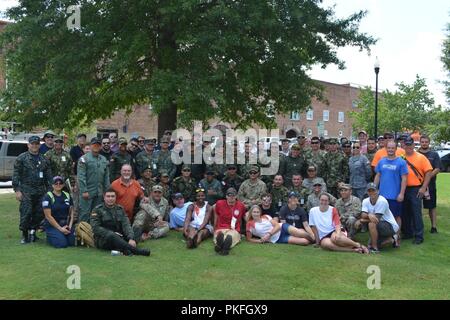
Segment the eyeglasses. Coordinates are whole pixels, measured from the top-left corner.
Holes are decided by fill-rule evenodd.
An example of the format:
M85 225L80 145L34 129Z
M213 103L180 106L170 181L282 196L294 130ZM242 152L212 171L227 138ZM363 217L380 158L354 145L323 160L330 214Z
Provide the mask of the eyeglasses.
M357 147L353 147L353 149L360 149L360 147L358 145Z
M145 140L138 140L139 143L144 143Z
M319 142L315 141L317 142L311 142L311 144L319 144Z
M139 146L136 144L131 144L131 146L136 148L137 147Z
M101 144L108 145L111 143L109 142L104 142Z
M250 172L248 173L253 175L258 173L254 171L250 171L252 172Z
M197 188L195 192L197 193L201 192L205 192L205 189L201 188L198 188L198 190Z
M191 170L189 169L183 169L182 172L191 172Z
M232 167L228 168L228 170L236 170L236 168L235 167Z

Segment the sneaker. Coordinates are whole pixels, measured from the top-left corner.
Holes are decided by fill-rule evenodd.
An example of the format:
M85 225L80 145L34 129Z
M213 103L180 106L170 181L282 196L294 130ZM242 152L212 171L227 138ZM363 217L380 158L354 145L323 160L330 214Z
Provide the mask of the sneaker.
M424 241L423 239L415 239L413 242L413 244L418 245L422 244Z
M397 234L396 234L391 238L393 239L393 243L392 244L393 248L397 248L400 247L399 240L399 238Z
M28 233L27 231L23 231L22 234L22 238L20 242L22 244L28 244L30 242Z
M222 249L222 255L228 255L232 244L232 237L229 235L228 234L224 241Z
M215 251L218 253L220 253L222 250L224 243L224 234L222 232L218 232L216 239Z
M150 250L148 249L140 248L136 248L135 253L137 255L150 256Z
M36 233L36 232L33 228L31 231L30 229L29 238L29 242L34 242L37 240Z
M438 233L437 228L433 227L432 227L430 231L430 233L434 234L432 233Z
M372 254L376 254L380 253L379 249L376 249L372 247L369 247L369 253Z

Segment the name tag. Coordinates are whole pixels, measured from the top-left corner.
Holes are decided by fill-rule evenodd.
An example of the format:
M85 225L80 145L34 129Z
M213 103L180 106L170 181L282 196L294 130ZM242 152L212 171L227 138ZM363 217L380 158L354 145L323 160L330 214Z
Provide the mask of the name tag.
M237 219L234 217L233 216L231 223L231 227L234 231L235 228Z
M43 178L43 173L41 170L39 173L39 178L43 179L41 178Z
M66 162L66 157L64 156L62 156L61 159L63 162Z
M280 207L282 206L282 202L280 200L278 203L279 208Z
M302 198L300 202L302 206L304 203L304 199Z
M156 164L153 164L153 169L156 170L157 169Z

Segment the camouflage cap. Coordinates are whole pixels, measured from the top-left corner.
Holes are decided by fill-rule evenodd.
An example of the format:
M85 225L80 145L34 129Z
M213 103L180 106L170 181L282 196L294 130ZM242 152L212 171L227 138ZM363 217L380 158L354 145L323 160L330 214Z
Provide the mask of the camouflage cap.
M322 186L322 182L321 180L316 178L315 180L314 178L312 182L313 186L318 185Z
M141 173L143 173L148 170L150 170L150 172L152 172L152 168L150 164L148 166L144 167L141 171Z
M55 133L51 130L47 130L44 134L43 138L50 137L54 137L55 135Z
M163 187L160 185L156 185L152 187L152 192L163 192Z
M30 144L33 143L40 143L41 140L39 136L37 136L33 135L35 136L30 136L28 140L28 141Z
M54 142L57 143L62 143L64 142L64 138L61 136L57 136L54 138Z
M150 144L154 145L155 143L153 139L145 139L144 142L145 145Z
M261 169L257 166L251 166L249 172L254 171L259 172L260 170Z
M339 185L339 189L343 189L350 190L352 189L352 186L349 184L342 183Z
M338 139L336 138L330 138L328 141L329 144L338 144Z
M293 145L292 145L291 149L294 150L301 150L301 148L299 144L295 144Z
M167 136L163 136L160 141L160 143L170 143L170 138Z
M128 143L126 138L122 137L119 139L119 145L126 144Z
M182 170L187 170L191 171L191 169L190 165L185 164L182 166Z
M378 189L375 183L371 182L372 183L368 183L367 186L367 190L378 190Z
M169 175L167 170L163 169L161 171L160 169L160 173L159 171L161 177L168 177Z
M237 195L237 192L235 188L231 187L227 189L226 194L227 195L235 195L233 196Z

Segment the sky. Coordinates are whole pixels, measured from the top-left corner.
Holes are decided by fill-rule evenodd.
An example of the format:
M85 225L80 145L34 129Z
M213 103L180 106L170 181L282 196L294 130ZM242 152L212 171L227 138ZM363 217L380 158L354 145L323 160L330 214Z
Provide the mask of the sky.
M325 70L315 66L309 74L315 79L335 83L350 83L357 86L375 86L374 62L377 56L380 62L379 90L395 90L395 84L402 82L410 85L414 82L416 75L426 79L428 87L432 93L436 103L449 108L445 97L443 85L438 82L447 79L447 74L444 70L440 58L442 51L442 44L446 34L446 26L450 21L450 1L444 0L323 0L323 6L328 7L335 4L336 16L342 18L360 10L367 10L368 14L362 21L360 25L360 31L368 34L378 39L377 44L371 47L370 57L366 51L359 52L357 48L348 47L338 49L338 57L346 63L346 70L340 70L335 66L328 66ZM0 0L0 11L17 4L18 0Z

